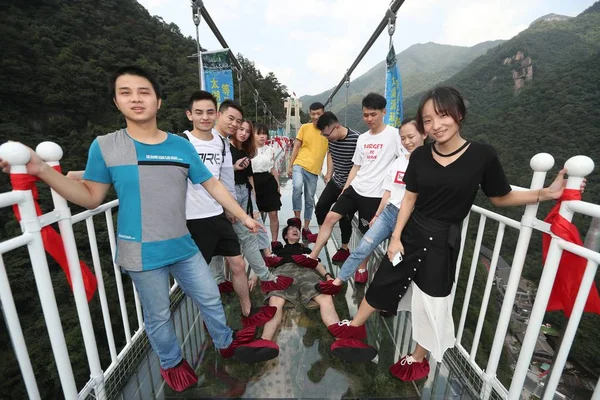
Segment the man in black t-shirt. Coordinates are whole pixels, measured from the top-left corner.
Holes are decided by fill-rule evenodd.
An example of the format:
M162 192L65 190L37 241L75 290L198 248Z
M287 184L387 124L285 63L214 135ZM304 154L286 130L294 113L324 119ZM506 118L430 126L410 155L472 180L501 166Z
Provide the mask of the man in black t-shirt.
M315 211L319 227L323 224L328 213L342 192L349 173L353 166L352 158L355 151L359 133L341 125L333 112L327 111L318 119L316 128L321 131L321 135L327 138L329 142L327 157L327 173L325 177L326 186L319 198ZM342 246L331 259L335 262L344 262L350 254L348 246L352 231L351 219L352 215L342 216L339 223L341 232ZM319 233L307 234L307 240L312 243L316 242Z

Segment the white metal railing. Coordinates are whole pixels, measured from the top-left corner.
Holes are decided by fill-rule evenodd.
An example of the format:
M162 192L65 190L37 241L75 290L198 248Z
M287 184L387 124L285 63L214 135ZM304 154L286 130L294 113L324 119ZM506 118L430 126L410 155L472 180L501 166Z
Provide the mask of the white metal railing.
M138 327L132 335L125 291L119 266L113 262L112 269L117 290L125 344L119 348L113 330L103 273L107 266L102 266L93 217L104 213L112 261L115 259L116 246L113 211L119 204L118 200L110 201L93 210L87 210L72 216L65 199L51 189L54 211L37 216L31 190L15 190L0 194L0 207L17 206L21 215L22 235L0 242L0 299L9 333L29 398L40 399L40 394L16 308L2 255L23 246L27 246L56 365L65 398L86 398L89 394L98 399L105 399L109 396L105 391L105 383L131 351L144 332L142 309L135 287L133 293ZM89 381L78 391L73 372L53 288L41 234L41 228L58 222L68 263L80 327L83 338L90 375ZM85 221L100 304L106 338L111 362L102 369L82 276L73 225ZM11 164L11 174L26 174L30 153L22 144L9 142L0 146L0 157ZM35 149L39 156L51 166L58 166L63 154L59 146L50 142L43 142ZM185 340L200 317L198 310L194 307L195 315L189 316L190 309L186 308L187 321L182 320L181 325L186 332L181 333ZM274 146L277 162L285 153L285 147ZM172 295L178 287L175 281L169 291Z
M0 242L0 300L29 398L41 398L39 392L12 295L2 255L19 247L27 246L46 324L63 392L66 398L86 397L90 393L97 398L106 398L104 383L143 335L143 321L140 302L133 290L138 327L132 335L123 284L119 267L113 263L112 270L117 288L123 328L126 342L120 349L114 337L93 218L104 213L112 259L116 250L112 210L119 204L116 200L72 216L65 200L53 192L54 211L37 217L31 191L13 191L0 194L0 207L6 207L17 204L22 217L22 235ZM470 216L478 213L480 217L460 320L458 324L456 345L458 353L483 382L479 389L481 398L488 398L493 392L503 398L518 399L521 393L540 329L562 252L566 250L588 260L586 271L552 371L547 382L544 399L549 399L556 389L580 320L586 300L600 261L598 252L565 241L551 234L548 224L536 218L538 204L527 205L520 222L474 205L463 224L462 241L456 274L458 282ZM83 389L77 390L51 281L40 232L42 227L56 222L59 224L71 274L74 294L90 372L90 379ZM553 236L511 385L508 389L497 379L496 374L531 236L534 229ZM519 235L490 354L486 366L478 365L476 357L506 227L518 229ZM73 229L73 224L85 221L95 275L98 281L98 292L111 363L102 370L82 279ZM473 341L468 352L463 344L463 334L477 266L477 261L487 220L498 221L498 227ZM595 168L592 160L578 155L565 163L569 173L567 188L578 189L583 179ZM29 155L18 143L6 143L0 147L0 156L13 164L12 173L25 173ZM534 172L530 189L542 188L547 173L554 165L554 159L548 154L538 154L530 161ZM560 214L570 221L574 212L599 218L600 206L582 201L566 201L561 205ZM37 147L38 154L49 164L57 165L63 153L57 145L46 142ZM394 332L401 332L403 347L408 347L406 328L394 327ZM189 322L185 326L191 326L198 315L190 316L187 310ZM600 399L600 390L597 385L593 399ZM277 147L279 159L285 152ZM385 255L385 246L380 246L379 252ZM177 287L176 281L170 290L174 292Z
M579 289L578 296L556 357L551 376L547 381L544 400L553 398L576 332L600 259L598 252L565 241L552 234L549 224L537 218L538 203L526 206L520 222L478 206L473 206L462 225L461 246L457 263L455 282L458 282L470 218L475 214L479 214L479 224L475 240L463 304L457 330L455 347L458 353L478 376L483 384L472 388L480 398L487 399L492 395L515 400L519 398L532 357L562 252L566 250L589 260L587 268ZM551 235L553 253L549 251L524 339L510 388L506 388L497 378L496 374L509 325L521 276L533 230ZM507 227L518 230L519 234L509 277L506 287L491 349L486 365L478 365L476 357L495 278L500 253ZM495 240L470 351L463 345L463 337L474 281L475 274L478 270L479 255L486 223L489 219L498 223ZM568 171L567 189L579 189L583 179L594 170L594 162L587 157L577 155L564 164ZM536 190L543 187L547 172L555 165L552 155L541 153L532 158L530 165L534 172L530 188ZM562 204L560 213L570 221L574 212L596 218L600 218L600 206L582 201L567 201ZM395 337L404 355L407 351L406 327L396 332ZM378 247L379 258L385 256L387 249L387 241ZM600 380L593 395L593 400L600 400ZM354 241L361 236L355 228L352 236ZM379 261L372 259L368 266L375 268ZM512 186L513 190L529 190L518 186ZM454 299L457 284L452 288L452 298Z

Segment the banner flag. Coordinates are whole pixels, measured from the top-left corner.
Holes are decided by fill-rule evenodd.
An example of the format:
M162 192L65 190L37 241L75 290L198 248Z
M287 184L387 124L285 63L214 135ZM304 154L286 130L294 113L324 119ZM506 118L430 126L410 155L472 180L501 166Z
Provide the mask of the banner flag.
M234 92L233 77L231 65L229 58L229 49L223 49L217 51L203 52L202 56L205 84L206 90L214 95L217 101L217 108L225 99L234 99Z
M403 118L402 85L400 70L397 61L393 45L392 45L386 58L386 75L385 96L387 103L387 112L384 119L385 123L396 128L400 125Z

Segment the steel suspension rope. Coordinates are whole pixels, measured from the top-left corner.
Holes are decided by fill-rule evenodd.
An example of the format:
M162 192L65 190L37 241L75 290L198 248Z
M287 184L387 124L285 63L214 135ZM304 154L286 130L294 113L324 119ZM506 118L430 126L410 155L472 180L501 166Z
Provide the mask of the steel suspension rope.
M344 126L348 127L347 126L347 116L348 112L349 94L350 78L348 74L346 74L346 100L344 116Z
M404 2L404 0L394 0L390 5L385 15L367 42L355 60L348 69L347 72L329 96L325 104L327 106L346 81L346 76L351 76L352 73L359 64L388 24L390 20L390 12L394 15L396 14Z

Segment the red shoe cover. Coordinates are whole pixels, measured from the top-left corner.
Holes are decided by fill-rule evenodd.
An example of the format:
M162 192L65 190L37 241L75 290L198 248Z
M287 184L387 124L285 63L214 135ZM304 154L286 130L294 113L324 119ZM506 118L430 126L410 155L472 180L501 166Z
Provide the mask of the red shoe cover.
M235 351L235 357L240 361L246 363L255 363L262 362L276 358L279 354L279 348L277 344L271 341L262 339L258 339L240 346Z
M332 261L335 262L344 262L350 255L350 251L346 249L340 248L334 255L332 258Z
M354 279L356 284L366 284L368 280L368 270L365 269L363 272L360 272L360 270L358 270L355 272Z
M353 339L339 339L332 344L330 349L332 354L333 355L343 360L355 362L369 362L378 354L375 348L366 344L359 340Z
M331 295L333 296L339 294L342 289L342 285L337 286L333 284L333 280L330 280L326 281L322 281L316 284L315 288L319 293L324 294Z
M283 246L283 244L279 241L272 241L271 244L271 248L273 252L276 249L282 248Z
M332 325L328 326L328 331L336 338L345 339L349 339L364 340L367 336L365 325L357 326L351 326L349 320L344 320Z
M306 240L311 243L316 243L318 236L318 234L314 233L310 233L306 235Z
M302 221L299 219L301 218L289 218L287 221L287 226L293 226L299 229L302 229Z
M234 354L235 349L241 345L248 343L254 340L256 333L256 326L250 326L242 329L236 332L233 340L229 347L219 350L223 358L231 358Z
M222 294L226 293L230 293L234 291L234 289L232 283L229 281L225 281L219 284L218 283L219 291Z
M247 317L242 317L242 323L245 328L250 327L255 327L264 325L267 322L272 319L276 312L277 308L273 306L263 306L256 310L251 310L251 314ZM244 330L237 332L239 333Z
M417 362L409 355L403 357L395 364L389 368L389 372L395 377L403 381L415 381L427 377L430 371L429 361L425 359L421 362Z
M283 260L283 257L273 256L266 256L268 257L264 257L264 259L265 263L268 268L273 268L278 266L282 264Z
M312 269L316 268L318 264L318 260L310 258L308 255L304 254L299 254L301 255L293 255L292 258L295 263L303 267L307 268Z
M308 235L312 233L310 229L302 229L302 235L303 239L307 239Z
M275 281L261 281L261 290L266 293L277 290L284 290L291 286L294 280L293 278L285 276L281 275L277 276Z
M194 371L184 358L177 366L166 369L160 368L160 373L164 380L170 388L177 392L181 392L192 386L197 385L198 379Z

